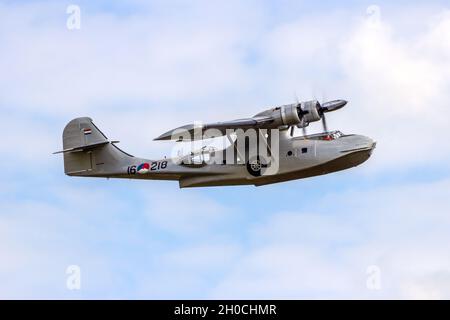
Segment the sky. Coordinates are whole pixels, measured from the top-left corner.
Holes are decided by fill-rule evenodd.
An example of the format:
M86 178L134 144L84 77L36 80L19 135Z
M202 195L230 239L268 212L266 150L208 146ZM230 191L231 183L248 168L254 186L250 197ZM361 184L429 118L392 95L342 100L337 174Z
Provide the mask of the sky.
M0 159L3 170L0 180L0 298L87 299L320 299L450 299L450 149L448 140L450 87L450 9L447 1L320 1L130 1L0 1L0 110L4 131ZM259 187L250 186L180 189L177 182L73 178L64 175L62 157L51 153L62 148L61 134L65 124L75 117L90 116L109 138L121 141L120 147L133 155L153 159L171 153L172 143L152 140L165 131L195 121L219 121L251 116L271 106L295 102L296 96L301 100L347 99L349 105L326 118L329 128L365 135L378 141L372 157L359 167L324 176ZM72 14L70 4L80 9L80 28L67 27ZM308 132L318 132L321 126L312 124Z

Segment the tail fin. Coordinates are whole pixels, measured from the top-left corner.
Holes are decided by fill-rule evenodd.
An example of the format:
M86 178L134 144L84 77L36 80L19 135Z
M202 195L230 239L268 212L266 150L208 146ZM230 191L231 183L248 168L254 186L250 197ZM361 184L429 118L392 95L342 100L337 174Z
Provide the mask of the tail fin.
M94 125L91 118L85 117L74 119L67 124L63 132L63 150L55 153L64 153L64 170L67 175L88 176L99 176L106 175L113 172L115 168L132 156L124 152L115 146L113 142L109 141L105 135Z

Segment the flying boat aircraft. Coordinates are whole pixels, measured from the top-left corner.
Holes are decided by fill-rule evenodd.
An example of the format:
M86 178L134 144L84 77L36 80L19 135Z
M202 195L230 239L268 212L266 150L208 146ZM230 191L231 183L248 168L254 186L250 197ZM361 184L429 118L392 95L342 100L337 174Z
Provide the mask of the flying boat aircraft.
M89 117L75 118L67 124L63 132L63 150L54 153L62 153L64 158L64 173L70 176L178 181L181 188L192 187L243 185L252 185L259 186L326 174L354 167L364 162L371 156L376 144L371 138L362 135L350 134L328 130L325 115L330 112L339 110L348 103L344 100L335 100L323 103L313 100L273 107L248 118L222 122L203 124L191 124L176 128L160 135L154 140L191 141L206 140L211 138L226 137L229 144L220 149L206 146L182 155L154 160L135 157L117 147L118 141L110 141L97 127ZM306 129L310 123L322 120L323 132L308 135ZM302 129L302 135L293 135L296 127Z

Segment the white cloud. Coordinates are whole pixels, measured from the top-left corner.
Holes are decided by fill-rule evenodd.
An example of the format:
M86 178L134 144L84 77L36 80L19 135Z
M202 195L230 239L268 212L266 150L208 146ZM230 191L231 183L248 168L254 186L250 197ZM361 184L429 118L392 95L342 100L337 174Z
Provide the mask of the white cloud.
M255 10L251 4L234 4L239 7L224 4L219 7L189 6L187 18L179 22L180 12L162 10L160 18L150 10L129 16L83 12L83 29L69 32L61 21L66 12L59 5L29 6L3 5L0 10L1 38L4 47L0 55L2 108L15 109L16 113L8 124L22 129L22 135L11 140L13 145L33 146L24 138L44 124L39 121L28 130L21 128L21 113L43 114L60 122L59 133L67 121L74 117L89 115L112 130L107 134L123 141L122 147L134 154L154 158L163 153L168 154L170 146L152 142L153 138L173 127L198 120L213 121L249 116L270 104L282 104L294 99L295 91L300 98L345 98L351 101L346 108L329 116L329 127L373 136L379 143L371 166L375 171L426 164L430 161L445 163L449 156L448 148L442 146L441 140L450 124L446 116L450 67L448 41L450 18L447 11L418 12L412 9L412 18L421 22L421 28L413 33L394 19L397 15L406 16L406 11L393 8L376 23L370 18L364 18L365 12L347 11L333 11L276 23L268 27L263 23L269 18L263 9ZM206 20L196 20L197 15L208 16ZM47 17L46 23L36 23L43 16ZM417 145L423 149L433 152L418 152ZM57 145L56 130L51 128Z
M330 297L449 298L449 261L446 248L448 241L448 181L409 186L402 185L359 191L341 191L322 197L314 210L300 202L299 212L266 213L267 220L255 219L253 229L239 224L249 207L238 193L223 192L236 198L236 208L218 203L208 191L165 189L157 182L111 182L70 179L71 188L50 174L56 168L62 172L62 159L49 153L60 149L62 127L73 117L90 115L110 138L121 140L123 149L139 156L157 157L167 146L150 141L161 132L194 120L217 121L252 115L267 105L293 102L295 90L300 98L347 98L351 104L328 117L330 127L372 136L380 143L364 172L382 177L399 170L409 170L434 165L448 167L449 150L446 146L450 73L450 16L448 11L385 8L378 24L367 20L362 12L352 10L273 20L269 9L255 9L254 3L228 2L219 6L200 4L177 11L163 7L123 16L82 10L82 30L71 32L65 29L65 7L55 3L36 5L0 5L0 88L0 103L6 135L2 153L9 181L1 181L0 252L3 263L0 267L0 297L202 297L313 298ZM86 277L86 290L77 295L65 290L65 267L79 262ZM382 272L382 291L370 291L365 287L367 265L379 265ZM411 32L411 20L420 21ZM283 190L274 189L273 199Z
M436 25L408 40L403 39L398 34L394 36L391 25L382 22L377 25L363 24L361 28L355 32L343 50L343 59L347 77L346 85L352 86L355 98L352 107L351 125L347 120L348 127L353 127L374 137L380 142L377 152L377 163L385 167L394 167L399 165L409 167L431 161L441 162L449 157L449 149L442 146L441 137L445 137L450 121L444 115L449 111L446 101L450 98L446 88L450 82L450 66L449 61L429 52L438 51L442 44L435 42L424 45L426 39L436 32ZM446 26L448 17L443 16L439 26Z
M127 185L116 189L114 183L74 180L70 185L60 182L57 186L44 184L36 188L23 181L13 188L3 189L0 205L0 255L3 262L0 267L0 298L127 298L152 297L157 298L179 296L181 292L190 293L187 287L185 292L180 286L185 280L209 289L203 276L218 273L239 254L239 249L223 231L213 232L229 226L225 219L233 219L232 213L224 217L225 208L216 202L201 195L179 196L177 189L145 188L145 192L127 192ZM74 264L81 267L81 291L71 291L66 288L66 267ZM127 182L134 185L133 190L140 189L139 182ZM208 244L201 243L205 238L209 240ZM205 274L197 274L200 269Z
M372 17L364 18L351 12L325 14L282 24L269 33L263 47L264 62L261 66L260 74L271 74L270 91L290 96L295 89L304 98L344 98L350 101L349 105L338 112L328 115L328 126L350 133L361 133L372 137L379 142L370 166L375 172L399 167L403 169L425 164L432 161L446 165L450 150L442 145L442 137L446 136L450 121L445 115L448 111L447 102L450 98L447 88L450 81L450 54L448 50L449 16L447 11L436 13L391 9L393 12L374 21ZM395 18L408 15L408 22L412 20L421 21L420 27L411 32L410 24L398 23ZM321 125L313 125L311 130L317 130Z
M181 101L215 94L232 86L241 86L246 79L240 62L241 52L235 49L248 32L243 32L233 25L233 18L228 22L221 19L210 21L210 28L204 28L203 21L192 19L174 21L179 14L162 13L166 20L154 14L117 17L111 14L92 14L82 7L82 29L77 31L70 31L65 28L65 7L54 5L35 7L10 5L1 7L2 29L14 30L14 32L3 32L1 36L4 47L1 54L1 68L5 71L0 81L3 88L8 88L7 94L1 98L6 102L27 109L39 107L44 111L60 114L93 110L101 106L125 107L121 103L143 103L151 108L154 102ZM46 24L36 24L35 20L52 12ZM224 13L217 10L211 13L217 18ZM13 15L18 19L7 19L7 15ZM201 7L194 6L192 14Z
M114 282L110 272L111 268L105 256L95 254L95 245L92 241L93 227L85 217L89 214L98 214L98 211L92 212L93 206L85 207L82 202L65 202L65 208L49 204L45 201L36 201L24 200L21 204L13 203L3 203L0 207L1 214L0 225L0 252L3 263L0 267L0 278L2 285L0 289L0 297L5 299L18 298L32 299L38 297L46 299L51 298L78 298L91 295L101 288L107 293L112 287ZM80 265L82 272L82 291L69 291L66 287L66 267L72 264ZM109 237L103 232L102 237ZM84 219L79 218L84 215Z
M146 200L146 216L152 224L174 235L178 235L203 236L211 233L213 227L225 222L233 214L231 210L221 205L214 201L200 195L200 194L190 190L190 192L173 194L172 192L166 192L162 191L149 193L144 191L142 195Z
M310 214L301 212L283 213L273 216L263 223L256 223L249 241L254 246L243 252L241 259L237 260L228 275L217 287L213 294L215 298L403 298L449 298L448 279L450 272L450 261L447 254L449 215L448 201L450 186L450 180L439 182L353 192L349 194L337 193L324 201L326 208L321 209L331 214L318 213ZM367 275L366 270L369 265L378 265L381 270L381 290L373 291L366 288Z

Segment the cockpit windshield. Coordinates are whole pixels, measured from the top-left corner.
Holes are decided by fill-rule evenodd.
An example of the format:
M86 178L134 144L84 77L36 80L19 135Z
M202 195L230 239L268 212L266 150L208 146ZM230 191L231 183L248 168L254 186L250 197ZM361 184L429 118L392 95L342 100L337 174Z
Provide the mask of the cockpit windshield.
M298 138L300 139L319 140L324 140L329 141L339 139L344 134L340 131L333 131L329 132L324 132L316 134L306 135L308 136L302 136Z
M334 139L332 140L340 138L343 135L342 132L338 131L334 131L330 133L330 136Z

